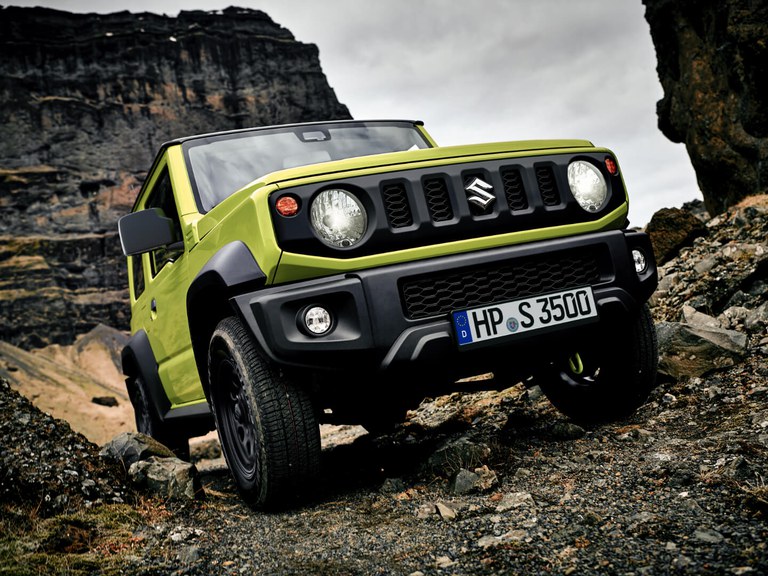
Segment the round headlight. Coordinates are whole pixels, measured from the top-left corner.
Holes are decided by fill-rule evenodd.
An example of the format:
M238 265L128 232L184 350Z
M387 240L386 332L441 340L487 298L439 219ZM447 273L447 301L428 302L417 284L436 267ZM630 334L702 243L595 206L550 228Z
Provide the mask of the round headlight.
M607 196L607 187L606 182L601 172L596 166L588 162L576 160L570 163L568 167L567 174L569 186L574 197L582 208L588 212L596 212L602 208Z
M349 248L359 242L366 232L367 224L367 214L361 202L350 192L340 189L331 189L321 192L312 203L310 213L311 222L315 231L322 240L333 247Z

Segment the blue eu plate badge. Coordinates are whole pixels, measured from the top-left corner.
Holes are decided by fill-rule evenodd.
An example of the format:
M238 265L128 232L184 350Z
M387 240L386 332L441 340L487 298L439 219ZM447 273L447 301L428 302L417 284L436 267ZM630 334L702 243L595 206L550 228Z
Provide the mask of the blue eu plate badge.
M453 313L453 319L455 327L459 345L467 344L473 342L471 331L469 324L468 313L465 311Z

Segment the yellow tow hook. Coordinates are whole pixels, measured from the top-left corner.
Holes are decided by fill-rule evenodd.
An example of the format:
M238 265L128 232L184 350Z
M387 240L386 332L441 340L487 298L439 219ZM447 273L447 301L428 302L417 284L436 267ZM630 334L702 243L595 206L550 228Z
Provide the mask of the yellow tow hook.
M584 367L579 353L575 353L572 357L570 357L568 361L571 372L576 375L580 375L584 372Z

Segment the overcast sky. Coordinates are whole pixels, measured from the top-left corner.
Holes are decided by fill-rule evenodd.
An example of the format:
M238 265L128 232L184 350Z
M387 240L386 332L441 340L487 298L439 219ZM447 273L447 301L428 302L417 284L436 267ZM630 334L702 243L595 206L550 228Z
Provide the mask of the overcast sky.
M630 219L634 225L644 225L656 210L701 197L685 146L669 142L658 130L655 106L663 93L655 71L656 58L641 0L293 0L41 0L0 2L6 5L45 6L77 12L149 11L175 15L182 9L217 10L233 5L263 10L301 41L318 45L322 67L339 100L348 106L354 118L408 118L424 120L430 133L442 145L543 138L586 138L617 153L630 195Z

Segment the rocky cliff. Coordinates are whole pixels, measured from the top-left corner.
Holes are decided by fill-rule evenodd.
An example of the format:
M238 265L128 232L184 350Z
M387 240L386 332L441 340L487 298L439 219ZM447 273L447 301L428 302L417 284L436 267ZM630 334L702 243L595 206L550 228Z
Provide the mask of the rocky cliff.
M672 141L685 143L710 214L718 214L746 196L768 192L768 84L765 80L768 72L768 0L643 0L658 60L658 74L665 93L657 108L660 129Z
M116 233L116 218L128 211L161 142L184 135L249 126L350 117L347 108L339 103L322 72L316 46L298 42L290 32L259 11L230 8L220 12L182 12L175 18L146 13L75 14L49 9L0 7L0 319L0 339L27 347L66 342L101 323L125 329L128 321L126 273Z

